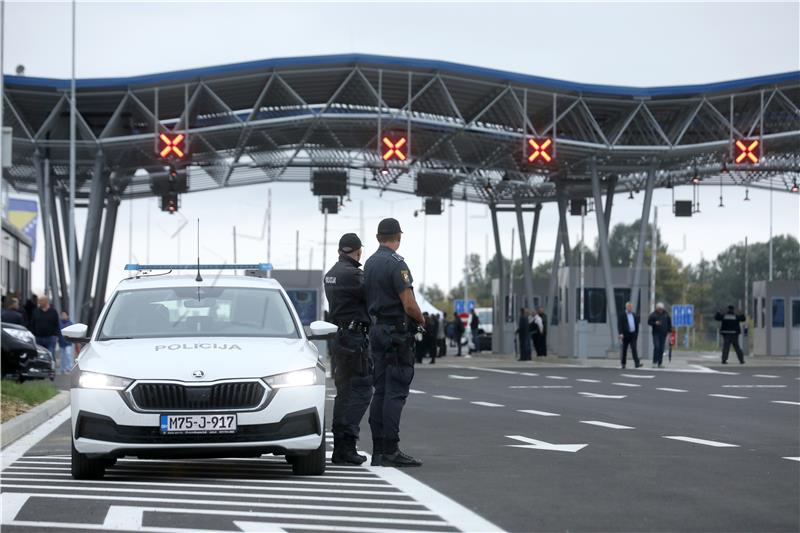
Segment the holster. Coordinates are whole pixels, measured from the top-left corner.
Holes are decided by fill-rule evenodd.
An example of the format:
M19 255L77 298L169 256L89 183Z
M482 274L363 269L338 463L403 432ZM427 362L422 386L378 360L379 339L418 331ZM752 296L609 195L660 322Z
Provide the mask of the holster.
M414 340L413 335L406 331L398 331L396 330L391 333L391 339L390 344L386 352L386 361L388 365L402 367L413 367L415 360L413 349Z
M368 337L364 332L341 328L337 332L333 340L334 347L333 351L334 355L337 359L337 363L341 368L345 368L354 375L361 376L365 376L369 374L369 355L368 346L369 342Z

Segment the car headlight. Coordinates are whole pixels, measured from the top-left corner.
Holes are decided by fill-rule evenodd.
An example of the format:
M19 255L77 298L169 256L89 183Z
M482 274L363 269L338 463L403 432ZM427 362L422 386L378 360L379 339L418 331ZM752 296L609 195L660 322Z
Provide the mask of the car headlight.
M313 367L300 370L269 376L262 379L273 389L286 387L309 386L316 385L324 382L324 376L319 367Z
M35 338L33 334L26 330L22 330L14 328L3 328L3 332L8 334L20 341L25 342L35 342Z
M117 390L124 390L134 381L130 379L93 372L81 371L78 376L77 385L79 388L94 389Z

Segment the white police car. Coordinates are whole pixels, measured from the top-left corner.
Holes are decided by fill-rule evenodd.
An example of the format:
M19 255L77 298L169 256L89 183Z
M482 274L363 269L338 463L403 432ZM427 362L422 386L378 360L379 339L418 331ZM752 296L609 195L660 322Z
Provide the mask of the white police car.
M325 399L325 371L311 338L322 338L335 332L336 326L322 321L310 324L312 336L307 336L284 290L276 280L242 276L209 276L202 282L199 269L196 277L166 275L138 276L121 281L107 302L89 339L86 325L78 324L62 329L63 336L87 341L72 373L71 397L72 447L72 474L74 478L98 478L121 456L152 458L258 456L267 453L286 456L296 475L321 475L325 469L324 413ZM127 266L127 270L188 269L182 265ZM235 265L240 269L256 267L266 270L270 265ZM224 265L209 265L203 268L220 268Z

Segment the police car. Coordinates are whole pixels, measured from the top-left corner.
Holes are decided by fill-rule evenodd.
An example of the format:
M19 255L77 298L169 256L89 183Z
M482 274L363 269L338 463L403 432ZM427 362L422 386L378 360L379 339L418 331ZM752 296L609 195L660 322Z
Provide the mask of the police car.
M126 270L148 271L197 269L197 276L139 274L120 282L102 310L91 337L87 338L87 325L77 324L62 329L63 336L85 343L71 377L72 475L76 479L101 477L118 457L159 458L255 457L269 453L285 456L297 475L321 475L325 469L324 408L325 404L325 370L311 339L322 339L336 332L336 325L321 321L313 322L307 336L284 289L273 279L243 276L209 275L204 280L197 265L127 265ZM251 265L206 265L203 269L271 269L269 264Z

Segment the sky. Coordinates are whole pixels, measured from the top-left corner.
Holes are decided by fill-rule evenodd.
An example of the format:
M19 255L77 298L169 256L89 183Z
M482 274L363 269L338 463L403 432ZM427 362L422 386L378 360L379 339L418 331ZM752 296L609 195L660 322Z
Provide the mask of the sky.
M356 2L159 2L77 2L76 77L126 76L270 58L357 52L451 61L579 82L639 86L695 84L800 70L800 2L640 2L479 3L455 2ZM237 233L237 261L256 262L266 258L266 239L262 237L268 189L272 189L271 259L276 268L295 268L295 237L299 231L299 267L329 268L335 259L337 238L345 232L362 230L361 205L367 254L375 248L374 229L382 216L398 217L404 232L401 249L418 284L453 286L461 279L465 252L465 208L458 200L440 216L412 216L421 207L420 198L355 189L340 214L329 216L327 240L317 202L306 184L273 184L182 195L180 215L160 213L156 198L124 202L120 209L110 271L109 290L124 276L122 267L129 260L160 262L195 259L194 220L202 218L201 259L233 261L233 226ZM657 191L653 197L664 242L685 263L712 258L733 243L765 241L769 238L769 191L750 190L750 202L743 202L745 190L727 187L723 194L725 208L718 207L720 192L716 187L701 187L701 213L685 220L671 215L671 191ZM70 77L70 2L5 1L4 71L11 74L20 63L28 76ZM472 204L466 209L467 253L494 254L491 224L486 207ZM800 234L800 196L776 192L773 196L773 234ZM552 259L557 215L552 203L543 208L535 263ZM616 196L611 223L630 222L641 216L643 193L630 200L623 194ZM510 256L513 215L500 214L502 253ZM569 217L570 242L580 241L580 217ZM585 241L592 244L598 233L592 216L586 218ZM41 255L34 267L34 289L44 285ZM676 188L675 199L691 199L691 188ZM79 209L77 222L80 233L85 218ZM529 233L532 215L526 217Z

